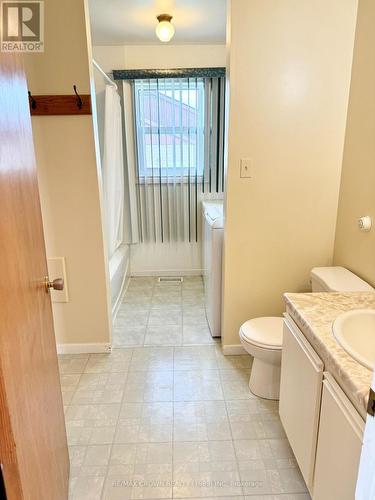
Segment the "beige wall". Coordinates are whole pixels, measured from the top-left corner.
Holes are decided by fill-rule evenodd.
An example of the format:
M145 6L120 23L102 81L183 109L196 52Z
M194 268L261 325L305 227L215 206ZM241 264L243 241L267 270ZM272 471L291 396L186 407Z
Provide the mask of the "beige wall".
M94 57L101 66L107 73L115 69L144 69L153 68L162 69L166 68L201 67L206 67L224 66L226 61L226 45L159 45L123 46L93 46L93 53Z
M223 340L224 345L239 345L238 328L244 320L263 315L280 315L284 309L282 294L286 291L301 291L309 289L309 270L315 265L332 265L335 228L356 18L357 0L351 0L305 0L276 2L272 0L232 0L230 10L230 25L231 39L229 72L230 88L230 109L228 175L226 199L226 222L224 256ZM240 179L240 158L253 158L254 179Z
M53 303L56 339L59 344L84 343L92 344L109 342L110 334L106 272L100 205L100 198L92 122L91 116L52 116L48 117L33 117L33 131L36 151L45 237L48 257L61 256L66 257L69 303ZM25 56L29 88L33 94L73 94L72 85L76 84L80 93L89 93L90 84L83 0L46 0L45 5L46 32L45 34L45 53Z
M375 229L368 233L360 232L357 226L357 218L366 215L370 215L375 223L375 32L374 28L375 10L375 2L371 0L359 0L359 6L349 106L340 194L335 247L334 263L348 268L375 286Z

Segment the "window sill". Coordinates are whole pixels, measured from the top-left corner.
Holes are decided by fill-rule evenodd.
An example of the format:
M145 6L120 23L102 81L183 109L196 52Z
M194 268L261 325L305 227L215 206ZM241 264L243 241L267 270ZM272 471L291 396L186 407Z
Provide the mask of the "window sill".
M190 175L190 181L188 176L184 176L182 177L176 176L176 178L170 177L161 177L154 176L154 178L150 177L142 177L137 180L137 184L142 185L146 184L150 185L169 184L175 185L182 184L195 184L195 175ZM201 175L197 177L197 183L202 185L203 178Z

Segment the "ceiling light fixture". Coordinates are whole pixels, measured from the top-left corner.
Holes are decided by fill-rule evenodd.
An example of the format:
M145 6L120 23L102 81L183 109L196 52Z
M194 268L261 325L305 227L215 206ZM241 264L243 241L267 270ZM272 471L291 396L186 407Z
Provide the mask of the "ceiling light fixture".
M155 31L157 36L161 42L169 42L173 37L175 33L175 29L171 21L173 17L168 14L162 14L157 16L158 24Z

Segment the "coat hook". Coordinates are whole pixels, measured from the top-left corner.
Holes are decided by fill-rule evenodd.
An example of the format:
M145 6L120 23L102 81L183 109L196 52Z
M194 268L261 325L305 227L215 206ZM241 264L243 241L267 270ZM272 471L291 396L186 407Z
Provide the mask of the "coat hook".
M29 100L31 104L31 108L34 110L35 110L37 106L37 102L36 101L32 95L30 91L28 91Z
M75 93L77 97L77 105L79 109L82 109L83 103L81 98L77 91L76 85L73 85L73 88Z

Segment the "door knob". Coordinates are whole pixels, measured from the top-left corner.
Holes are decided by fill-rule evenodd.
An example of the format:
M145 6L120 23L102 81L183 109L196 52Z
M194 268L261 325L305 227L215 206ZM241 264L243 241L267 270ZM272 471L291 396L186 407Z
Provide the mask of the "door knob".
M53 281L50 281L48 276L46 276L45 279L45 285L46 293L49 293L49 289L51 288L55 290L62 291L64 288L64 280L61 278L54 279Z

